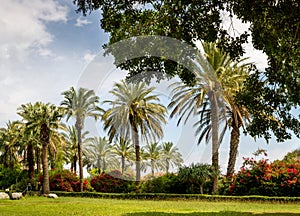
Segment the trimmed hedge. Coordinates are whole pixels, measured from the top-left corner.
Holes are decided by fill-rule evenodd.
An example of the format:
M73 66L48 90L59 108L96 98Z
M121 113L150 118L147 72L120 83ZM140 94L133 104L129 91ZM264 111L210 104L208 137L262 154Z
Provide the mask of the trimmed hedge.
M194 200L217 201L241 201L241 202L245 201L266 202L287 203L291 202L295 203L300 203L300 197L278 197L256 196L235 196L215 195L211 195L189 194L175 194L153 193L109 193L87 192L72 192L52 191L59 196L66 197L83 197L94 198L117 199L126 199L149 200Z

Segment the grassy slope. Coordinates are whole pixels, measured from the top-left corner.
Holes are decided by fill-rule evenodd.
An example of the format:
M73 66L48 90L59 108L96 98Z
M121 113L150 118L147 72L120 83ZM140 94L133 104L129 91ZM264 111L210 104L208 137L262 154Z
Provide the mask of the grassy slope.
M146 216L154 215L165 216L177 215L194 216L216 216L226 215L235 216L243 216L260 215L273 216L277 215L282 216L293 216L300 215L300 208L299 204L277 204L242 202L217 202L195 201L154 201L132 200L101 199L83 198L61 197L58 199L52 199L41 197L28 197L25 199L12 201L10 200L0 200L0 215L28 215L32 216L37 215L41 215L45 216L52 215L82 215L86 216L91 215L110 215L137 216L145 215Z

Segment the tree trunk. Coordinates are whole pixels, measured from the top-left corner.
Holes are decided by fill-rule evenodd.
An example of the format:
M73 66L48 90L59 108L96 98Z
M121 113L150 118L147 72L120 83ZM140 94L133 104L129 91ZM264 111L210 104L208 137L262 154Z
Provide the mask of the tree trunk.
M101 174L101 164L100 163L101 159L98 155L97 162L98 175L99 174Z
M151 172L153 178L154 176L154 162L152 158L151 160Z
M41 169L41 159L40 148L38 147L37 146L35 150L36 156L36 161L37 169L37 173L40 173Z
M170 173L169 172L169 159L166 159L166 174Z
M137 129L134 129L132 130L133 134L133 138L135 146L136 162L136 181L139 182L140 180L141 175L140 174L140 151L139 140L138 133Z
M25 147L23 154L23 161L22 166L23 164L23 169L27 169L28 164L25 163L28 161L27 156L27 150Z
M203 184L200 184L200 193L203 194Z
M43 194L49 194L50 192L49 178L48 167L48 151L49 139L49 135L50 131L47 125L48 124L42 124L41 127L40 138L42 145L42 158L43 172Z
M227 171L227 177L229 177L233 175L234 173L234 168L235 166L238 149L239 144L240 132L238 126L235 126L237 125L233 123L232 132L231 130L230 144L230 148L228 164Z
M28 176L31 182L34 180L34 163L35 165L34 160L34 149L32 144L30 144L32 143L28 144L27 149L27 154L28 170Z
M122 175L124 175L125 169L125 157L122 156L121 159L121 171Z
M72 164L73 168L75 174L77 171L77 159L76 154L73 158L73 163L72 161L73 166Z
M79 169L80 185L80 192L83 192L83 169L82 152L82 139L81 134L82 124L80 119L78 118L77 118L75 126L77 130L78 140L78 155Z
M106 170L106 163L105 159L101 160L103 161L103 168L102 169L104 173Z
M219 142L218 132L219 114L218 109L219 109L218 105L217 96L215 93L216 92L210 92L209 95L209 97L211 105L211 114L212 134L212 163L213 181L212 194L216 194L218 190L218 179L219 161L219 152L218 154Z

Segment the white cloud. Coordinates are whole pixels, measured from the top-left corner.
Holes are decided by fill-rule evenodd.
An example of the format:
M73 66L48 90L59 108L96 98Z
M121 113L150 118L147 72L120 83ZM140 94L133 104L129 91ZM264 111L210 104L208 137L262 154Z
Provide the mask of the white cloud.
M77 18L75 26L80 27L81 27L85 25L87 25L93 23L89 21L86 19L82 19L84 18L81 17Z
M60 5L55 1L51 0L47 1L39 0L25 1L27 0L12 0L10 1L5 1L1 2L0 13L1 13L0 22L1 27L0 48L0 62L12 58L16 61L23 61L30 53L30 51L35 51L39 52L39 49L47 46L53 40L53 36L46 29L45 23L50 22L67 22L67 8Z
M68 9L54 0L50 0L46 1L42 0L11 0L9 1L1 1L0 14L0 23L1 27L0 32L0 101L1 105L2 103L0 121L2 126L8 119L13 120L16 118L16 109L21 103L25 103L36 100L40 98L51 98L42 91L49 90L55 84L61 82L49 82L55 68L51 64L51 60L58 58L51 50L50 46L54 38L47 28L49 22L67 22ZM53 57L47 62L46 67L40 65L46 62L47 57ZM45 77L43 80L35 80Z
M84 62L88 64L89 63L93 61L93 60L97 55L98 54L94 54L89 51L88 52L84 54L83 58Z
M38 50L38 54L43 57L53 57L56 55L49 49L41 48Z

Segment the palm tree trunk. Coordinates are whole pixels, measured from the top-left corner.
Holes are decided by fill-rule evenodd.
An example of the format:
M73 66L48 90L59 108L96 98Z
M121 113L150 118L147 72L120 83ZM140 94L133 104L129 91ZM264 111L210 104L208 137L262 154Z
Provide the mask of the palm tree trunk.
M169 159L166 159L166 174L170 173L169 172Z
M151 172L153 178L154 176L154 162L151 158Z
M227 170L227 177L229 177L233 175L234 173L234 168L235 166L238 149L239 144L240 132L238 126L235 125L237 124L233 124L233 127L231 132L230 143L230 147L229 158Z
M80 192L83 192L83 169L82 152L82 138L81 134L82 124L80 119L78 117L75 124L76 130L77 128L78 142L78 155L79 169L80 185Z
M219 145L218 131L219 115L218 111L219 107L218 106L217 97L215 93L214 92L210 92L209 95L209 97L211 105L211 113L212 133L212 160L213 182L212 193L215 194L217 193L218 189L218 178L219 160L219 155L218 151Z
M139 140L138 133L137 129L132 128L134 129L132 130L133 134L133 139L135 146L136 162L136 180L137 182L140 181L140 176L141 178L140 171L140 151Z
M121 170L122 176L124 174L125 170L125 157L122 156L121 159Z
M42 154L43 160L42 158L43 172L43 194L49 194L50 192L49 178L48 167L48 154L49 136L50 130L46 124L42 124L41 127L40 138L42 145Z
M30 144L32 143L28 144L27 149L27 154L28 170L28 176L31 182L32 181L34 180L34 163L35 165L34 160L34 149L32 144Z
M36 159L37 171L36 169L37 173L40 173L41 169L41 159L40 148L38 147L35 148Z
M106 166L107 167L105 159L103 159L103 172L107 171L106 170Z
M203 184L200 184L200 193L203 194Z
M28 161L27 158L27 150L25 147L23 154L23 161L22 166L23 164L23 169L26 169L28 164L25 163Z
M72 166L73 166L74 173L78 172L77 171L77 159L76 154L73 158Z
M98 155L97 162L98 175L99 174L101 174L101 164L100 163L101 159Z

